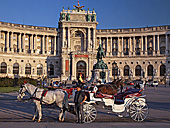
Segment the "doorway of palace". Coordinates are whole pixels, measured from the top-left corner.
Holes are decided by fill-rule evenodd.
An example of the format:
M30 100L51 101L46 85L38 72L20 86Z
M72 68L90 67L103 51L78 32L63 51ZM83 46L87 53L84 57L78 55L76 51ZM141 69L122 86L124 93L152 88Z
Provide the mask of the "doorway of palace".
M85 78L86 80L86 63L84 61L81 61L77 62L77 64L76 68L77 66L76 74L77 79L79 75L81 72L84 80Z

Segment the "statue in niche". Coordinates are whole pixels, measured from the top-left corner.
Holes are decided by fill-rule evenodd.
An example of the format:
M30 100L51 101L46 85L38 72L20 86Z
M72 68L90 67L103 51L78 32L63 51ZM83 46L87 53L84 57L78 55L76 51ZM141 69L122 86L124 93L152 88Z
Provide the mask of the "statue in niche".
M64 43L64 47L67 47L67 40L65 40Z
M93 46L92 40L90 40L90 48L94 47Z

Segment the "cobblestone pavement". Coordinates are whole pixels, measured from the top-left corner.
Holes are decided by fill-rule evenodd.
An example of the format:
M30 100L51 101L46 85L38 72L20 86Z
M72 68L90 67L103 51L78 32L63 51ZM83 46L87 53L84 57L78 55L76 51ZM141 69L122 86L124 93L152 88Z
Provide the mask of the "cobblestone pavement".
M147 87L144 92L146 96L147 103L149 107L149 114L145 121L142 123L161 123L170 124L170 86L164 87L164 85L159 85L156 90L152 87ZM19 123L29 123L29 122L33 123L31 120L34 110L34 104L28 102L26 103L18 102L13 99L16 99L17 93L16 92L14 93L0 93L0 127L3 126L4 122L8 122L9 126L12 121L14 124L18 122ZM133 121L130 117L126 117L120 118L114 113L106 109L103 109L101 105L97 106L96 107L98 114L96 119L94 123L127 123L134 123L138 124L139 123ZM42 123L54 123L58 122L58 118L59 110L56 108L49 108L45 106L43 106L43 116ZM66 115L65 122L63 123L70 124L75 124L75 116L72 114L67 112ZM7 100L1 100L3 99L9 99Z

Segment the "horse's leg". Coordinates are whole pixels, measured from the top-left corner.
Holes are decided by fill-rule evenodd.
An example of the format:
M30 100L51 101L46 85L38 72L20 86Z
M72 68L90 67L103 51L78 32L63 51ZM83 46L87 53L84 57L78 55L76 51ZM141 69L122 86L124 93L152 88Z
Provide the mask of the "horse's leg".
M61 103L58 103L58 105L60 109L59 117L59 121L62 121L63 123L65 116L65 109L63 107L62 101Z
M41 106L40 102L36 102L38 114L39 115L38 122L40 122L42 117L42 113Z
M37 105L35 103L34 113L34 117L33 115L32 121L34 121L37 116L38 118L38 114Z
M65 109L61 108L61 110L59 116L59 121L63 122L65 118Z

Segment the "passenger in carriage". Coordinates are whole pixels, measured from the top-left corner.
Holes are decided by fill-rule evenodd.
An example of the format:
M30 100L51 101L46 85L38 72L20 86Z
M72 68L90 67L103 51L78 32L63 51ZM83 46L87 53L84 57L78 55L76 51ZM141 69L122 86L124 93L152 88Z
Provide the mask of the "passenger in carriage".
M87 97L84 92L83 92L81 88L82 86L78 84L77 87L77 92L75 94L74 101L75 105L76 117L77 121L75 122L80 123L85 123L83 122L84 118L83 109L83 104L87 98Z
M57 80L53 86L55 87L59 87L59 82Z

